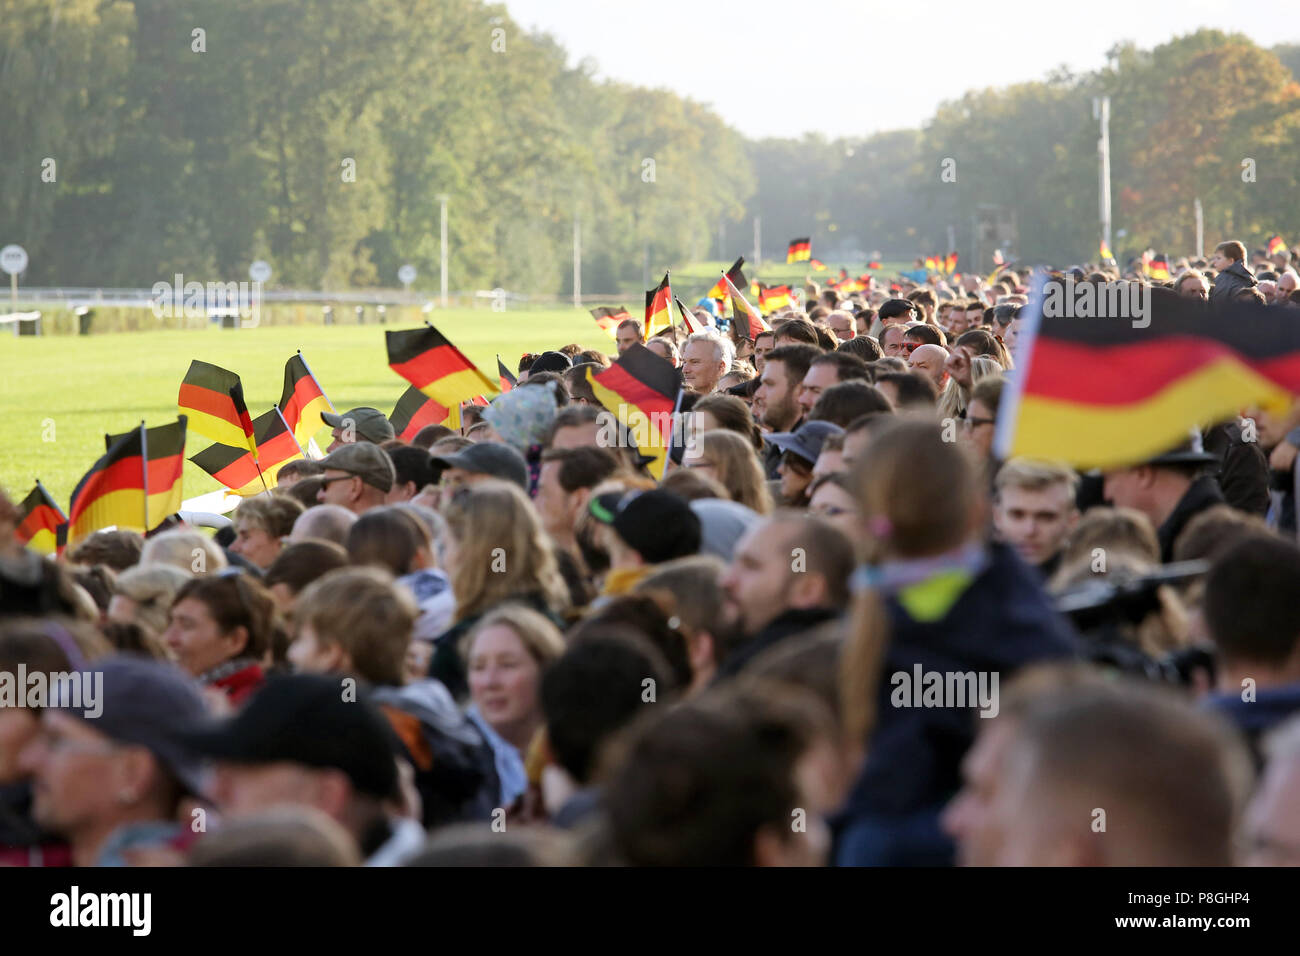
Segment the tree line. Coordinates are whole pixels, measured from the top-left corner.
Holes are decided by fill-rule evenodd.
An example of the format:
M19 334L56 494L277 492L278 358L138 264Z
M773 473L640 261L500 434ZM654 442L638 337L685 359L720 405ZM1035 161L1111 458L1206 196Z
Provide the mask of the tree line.
M1211 235L1279 231L1300 220L1300 110L1296 48L1261 49L1243 38L1203 30L1148 52L1120 46L1102 71L965 94L941 106L924 128L833 140L815 136L747 141L712 110L676 94L596 79L592 63L573 63L552 37L521 31L502 6L472 0L73 0L7 0L0 47L0 241L23 243L32 257L24 284L147 286L163 278L242 279L255 257L273 263L275 284L328 289L396 285L400 265L415 264L426 289L437 281L442 193L448 196L450 268L454 287L571 292L574 221L581 223L584 290L634 289L648 271L751 248L750 221L760 215L769 256L791 236L813 235L814 254L874 250L896 259L946 247L948 225L956 225L960 250L981 207L1014 208L1021 246L1049 258L1076 259L1097 248L1097 179L1092 97L1110 95L1115 221L1135 245L1188 248L1192 201L1201 198ZM955 181L940 180L943 159L955 161ZM1243 159L1254 161L1254 182L1242 180Z

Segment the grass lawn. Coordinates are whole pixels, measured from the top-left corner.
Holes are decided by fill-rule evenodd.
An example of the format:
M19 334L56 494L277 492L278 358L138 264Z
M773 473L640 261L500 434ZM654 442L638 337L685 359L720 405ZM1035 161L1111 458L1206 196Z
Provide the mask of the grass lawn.
M7 330L0 334L0 484L17 502L39 477L65 511L75 484L104 451L104 434L124 431L144 420L151 425L175 421L178 388L192 358L198 358L240 373L250 412L255 418L280 399L284 362L299 348L337 410L368 404L389 413L407 384L387 367L384 329L413 328L421 321L413 308L408 318L387 325L290 325L233 331L217 329L130 332L87 336L11 337ZM570 308L497 313L485 308L452 310L435 314L436 325L495 382L497 353L513 372L521 354L574 343L612 353L613 341L596 327L588 313ZM184 495L190 497L219 489L219 483L187 461L184 476ZM194 455L211 443L200 436L190 434L185 454ZM322 449L328 441L328 429L316 438Z

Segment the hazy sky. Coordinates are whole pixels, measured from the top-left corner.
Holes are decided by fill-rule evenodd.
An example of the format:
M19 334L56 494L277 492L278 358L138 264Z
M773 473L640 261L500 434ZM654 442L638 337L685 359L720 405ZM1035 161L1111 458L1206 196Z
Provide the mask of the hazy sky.
M878 130L920 126L943 100L957 97L965 90L1039 79L1061 64L1081 73L1104 67L1106 51L1119 41L1132 40L1145 50L1203 26L1244 33L1263 46L1300 41L1300 0L1257 0L1247 5L1220 0L1091 0L1083 4L1056 0L919 0L653 0L504 0L515 22L553 34L570 53L570 63L589 57L597 63L598 76L651 87L664 87L713 106L727 122L748 136L795 136L810 130L833 136L861 136Z

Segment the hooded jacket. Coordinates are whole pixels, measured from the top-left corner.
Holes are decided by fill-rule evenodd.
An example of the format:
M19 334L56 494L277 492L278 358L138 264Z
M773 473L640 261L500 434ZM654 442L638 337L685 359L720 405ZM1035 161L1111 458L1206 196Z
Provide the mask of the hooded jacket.
M985 675L996 708L996 690L1027 664L1076 655L1079 641L1072 627L1054 608L1036 573L1007 546L995 543L989 547L983 567L938 619L915 619L893 593L885 599L891 634L882 667L876 706L877 719L868 744L866 761L843 811L831 822L836 835L835 859L838 865L946 865L952 863L953 845L938 824L942 809L960 787L960 762L974 741L980 718L980 706L919 706L898 690L918 673Z
M1157 530L1157 536L1161 551L1161 561L1167 563L1172 561L1174 544L1179 535L1194 516L1217 504L1223 504L1225 500L1214 475L1202 475L1194 480L1177 503L1174 509Z

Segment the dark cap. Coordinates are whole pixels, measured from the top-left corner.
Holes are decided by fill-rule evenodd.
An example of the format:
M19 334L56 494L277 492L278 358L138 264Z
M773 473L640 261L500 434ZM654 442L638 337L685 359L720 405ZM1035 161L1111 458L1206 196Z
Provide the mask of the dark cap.
M206 711L199 687L173 665L131 655L115 655L95 660L77 675L96 684L96 700L70 698L67 687L61 686L55 705L67 713L85 719L88 726L115 741L145 747L192 795L201 796L201 761L197 753L185 744L175 728L194 725L205 718Z
M573 366L571 361L564 353L556 351L547 351L538 356L530 366L528 370L530 376L542 372L550 372L563 373Z
M685 500L670 492L656 489L647 491L613 492L591 498L589 512L598 520L613 527L616 533L649 564L657 564L677 558L697 554L701 539L701 521Z
M791 452L806 460L811 464L815 464L826 438L833 435L842 435L845 431L835 423L819 420L807 422L791 433L775 433L766 437L769 442L783 451Z
M361 478L364 483L386 493L391 490L395 481L395 469L387 453L377 445L369 442L357 442L339 447L318 462L325 469L339 470Z
M380 798L392 797L399 781L394 757L398 750L396 739L384 715L363 699L345 699L344 677L303 674L273 677L232 718L201 729L192 729L182 736L198 752L217 761L254 765L287 762L322 769L336 769L347 775L356 791Z
M480 441L454 454L437 456L432 459L435 466L454 467L464 471L488 475L510 481L527 491L529 480L527 463L521 454L512 447L499 442Z
M1194 428L1188 438L1169 450L1148 460L1145 464L1154 466L1165 465L1179 466L1183 465L1218 464L1220 459L1212 453L1205 451L1201 434Z
M321 419L332 428L345 427L350 422L358 435L367 441L377 444L394 439L395 431L389 419L378 409L371 407L356 407L341 414L333 413L321 413Z

